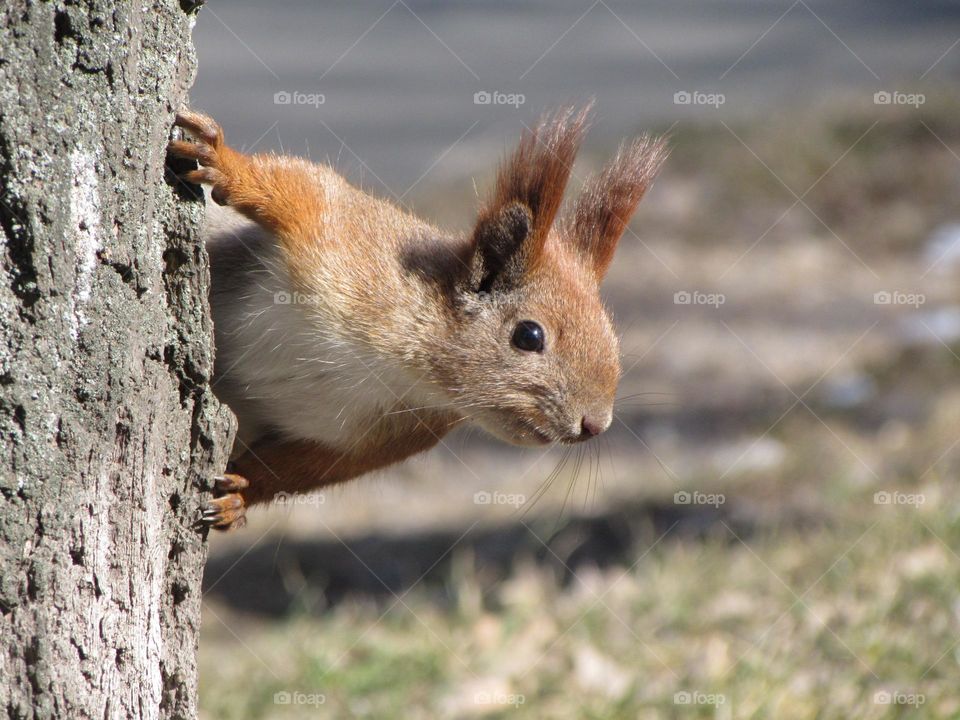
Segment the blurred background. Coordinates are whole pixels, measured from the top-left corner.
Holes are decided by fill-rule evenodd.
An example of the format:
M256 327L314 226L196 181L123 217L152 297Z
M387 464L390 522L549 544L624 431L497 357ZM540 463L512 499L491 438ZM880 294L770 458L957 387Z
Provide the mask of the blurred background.
M467 230L497 161L544 109L595 98L594 125L574 172L571 191L626 138L644 131L669 134L673 153L622 242L603 291L622 335L624 372L613 428L598 441L569 450L517 450L463 430L426 455L346 486L251 513L247 529L211 538L200 653L202 710L206 718L368 717L377 718L871 718L960 716L960 491L960 245L959 6L954 2L756 0L620 2L288 2L272 6L236 0L205 4L194 31L200 69L191 102L221 121L231 143L248 151L277 150L332 164L353 182L454 230Z

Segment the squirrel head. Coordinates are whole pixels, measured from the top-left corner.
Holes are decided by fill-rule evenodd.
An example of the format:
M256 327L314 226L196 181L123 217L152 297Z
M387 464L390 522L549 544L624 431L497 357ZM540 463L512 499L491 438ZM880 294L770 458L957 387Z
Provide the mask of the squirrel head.
M482 210L444 293L452 319L433 356L434 372L462 414L495 436L513 444L530 445L585 440L604 431L611 424L615 394L621 370L618 338L598 291L628 221L665 157L665 143L642 137L622 146L614 159L600 172L587 180L579 196L556 225L555 221L587 121L588 107L580 112L568 108L542 118L535 128L524 133L515 152L500 166L492 195Z

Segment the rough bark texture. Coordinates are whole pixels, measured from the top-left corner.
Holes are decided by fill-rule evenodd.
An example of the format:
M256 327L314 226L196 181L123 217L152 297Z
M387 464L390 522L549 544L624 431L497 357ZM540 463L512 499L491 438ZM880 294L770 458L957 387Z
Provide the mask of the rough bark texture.
M189 3L81 0L52 3L7 0L0 11L0 432L0 711L11 718L175 718L196 716L196 653L205 534L193 526L202 495L225 460L233 422L209 391L212 351L207 299L208 266L197 230L203 207L177 194L164 180L165 148L175 109L184 103L196 66L189 32L194 19Z

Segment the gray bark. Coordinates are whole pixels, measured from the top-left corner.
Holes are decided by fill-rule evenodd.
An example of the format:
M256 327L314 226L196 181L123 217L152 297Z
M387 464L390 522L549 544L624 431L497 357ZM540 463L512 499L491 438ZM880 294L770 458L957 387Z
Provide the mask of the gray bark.
M187 718L196 716L196 657L205 533L194 527L201 498L226 460L233 419L211 394L212 351L207 258L198 237L202 205L180 195L164 181L165 150L174 111L185 102L195 69L189 2L101 0L48 3L7 0L0 14L0 422L0 712L12 718Z

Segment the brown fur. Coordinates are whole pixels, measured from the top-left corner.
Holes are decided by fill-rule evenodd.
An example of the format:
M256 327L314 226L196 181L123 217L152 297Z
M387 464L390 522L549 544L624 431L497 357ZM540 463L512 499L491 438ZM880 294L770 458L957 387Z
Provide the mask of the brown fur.
M293 346L285 356L273 345L256 346L264 337L248 327L262 312L238 321L223 303L245 302L244 285L261 283L269 247L228 247L213 254L218 390L239 416L249 450L236 455L234 473L217 482L219 497L207 504L204 519L219 528L240 526L245 506L268 501L279 492L302 492L352 479L432 447L450 430L465 421L474 421L496 436L521 445L585 440L588 418L601 431L609 424L620 369L618 341L598 295L598 285L630 216L663 158L663 145L642 139L627 147L584 189L571 218L556 229L554 224L586 124L587 111L567 110L548 116L522 138L516 151L500 167L492 193L468 238L451 237L410 214L352 187L330 168L297 159L266 155L245 156L226 146L219 125L201 114L184 111L176 120L200 142L172 141L171 153L198 161L201 167L184 175L185 180L210 184L214 201L231 207L275 236L289 287L306 293L310 302L279 316L294 342L310 342L291 328L315 327L318 347ZM511 335L520 320L534 320L545 330L545 346L541 352L524 352L512 346ZM336 384L341 381L366 383L363 414L331 415L325 401L352 406L355 400ZM338 361L357 366L327 371L304 363L321 353L329 338L334 356L340 344L355 348ZM256 387L261 369L279 361L281 372L265 375L271 389ZM327 412L327 426L314 426L314 408ZM421 407L403 396L415 390ZM242 335L251 346L235 346ZM303 395L318 387L316 398Z
M655 177L666 157L666 146L664 141L643 136L621 147L616 156L602 171L588 180L575 205L572 221L565 222L563 232L573 238L586 256L592 258L597 277L602 278L610 264L617 244L626 228L630 218Z
M355 446L344 451L327 448L316 442L300 441L286 442L269 440L255 445L242 455L235 465L235 470L249 481L251 489L243 494L247 505L270 501L279 492L306 493L318 488L338 484L401 461L413 455L433 447L449 430L449 419L438 414L431 418L422 413L404 432L397 432L398 428L382 422L372 429L369 435L358 440Z
M571 108L543 118L534 129L524 132L518 147L509 159L500 166L492 199L478 221L479 225L511 203L518 203L528 208L533 220L528 242L539 251L543 246L563 199L565 189L586 127L589 108L585 108L576 114Z

